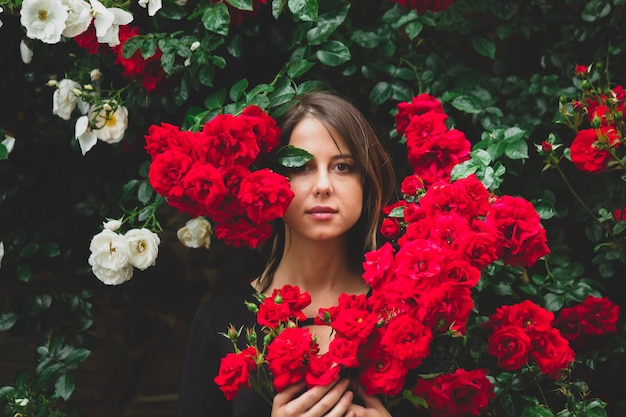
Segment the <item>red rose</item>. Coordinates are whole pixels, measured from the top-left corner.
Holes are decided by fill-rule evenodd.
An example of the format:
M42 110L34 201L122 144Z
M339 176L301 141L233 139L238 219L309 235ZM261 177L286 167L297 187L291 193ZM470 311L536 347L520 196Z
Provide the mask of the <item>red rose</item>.
M406 196L410 196L414 197L418 195L420 191L424 191L424 181L418 176L413 174L404 178L401 183L400 188L401 193Z
M388 352L395 357L399 359L408 367L414 368L420 364L424 358L428 356L430 352L430 343L433 338L431 329L415 318L407 314L403 314L393 318L383 327L384 331L381 341L381 346Z
M316 355L310 355L310 361L306 367L305 374L305 380L309 388L320 385L323 386L330 384L330 383L339 379L339 375L342 368L336 363L334 361L332 356L328 354L325 354L320 356Z
M273 377L273 385L278 392L282 392L288 386L303 380L305 376L305 368L312 355L316 355L319 349L308 329L304 328L287 328L277 335L267 347L267 352L266 359L268 363L268 367Z
M584 301L580 307L580 327L583 332L589 335L600 335L610 333L614 333L618 331L617 324L619 317L619 306L613 303L606 297L601 298L588 296Z
M588 67L585 65L576 65L574 71L575 76L578 78L586 78L588 74Z
M447 116L443 113L431 110L422 114L412 116L409 121L404 131L407 142L409 163L411 167L416 166L410 162L429 149L428 145L431 138L437 135L443 134L449 129L445 123Z
M444 332L450 329L461 334L465 334L468 317L474 307L474 303L471 297L471 292L470 288L457 285L447 282L437 286L427 292L424 292L418 301L418 318L435 331Z
M511 305L504 305L498 308L495 313L491 316L485 326L494 329L505 326L513 325L518 327L531 336L535 333L544 332L552 328L552 324L554 320L554 313L551 312L535 304L529 300L525 300L517 304Z
M467 209L467 214L471 220L476 217L482 217L487 214L490 204L490 192L476 176L475 173L465 178L459 179L453 183L457 186L462 186L466 193L470 198L469 206Z
M569 365L574 359L575 355L568 342L559 332L557 329L552 328L540 333L535 336L532 341L532 349L531 356L537 364L541 372L548 375L554 379L558 379L563 370L567 369Z
M398 200L398 201L385 206L382 209L382 213L385 215L389 215L395 208L407 206L407 202L403 200Z
M458 244L459 252L463 253L472 265L481 270L499 258L498 232L497 229L481 220L475 220L470 224L471 232L460 235Z
M606 171L608 163L612 157L607 148L617 146L620 140L618 132L612 127L604 126L597 129L586 129L580 130L570 146L570 154L573 164L581 171L597 174Z
M145 149L152 159L158 154L172 148L180 148L180 150L192 156L194 133L189 131L181 131L180 127L166 123L162 123L159 125L151 125L148 129L148 134L144 136L146 142Z
M471 148L471 144L466 138L464 133L455 129L452 129L442 133L434 135L425 143L419 148L409 146L409 164L413 169L415 174L419 175L427 185L443 180L449 180L452 170L456 165L469 159L469 155ZM409 145L408 137L407 139L407 145Z
M250 170L243 166L237 164L232 166L220 169L227 192L221 205L210 211L209 216L217 223L227 223L232 222L234 218L240 217L245 217L245 212L237 198L241 181L250 174Z
M625 206L622 208L614 211L614 214L616 221L622 221L626 220L626 206Z
M555 319L554 326L560 330L562 336L571 342L579 339L581 335L580 321L581 309L579 304L577 306L569 308L563 308L559 313L558 317Z
M287 178L268 169L264 168L253 172L242 180L239 189L237 197L248 216L252 221L258 224L266 222L282 217L294 196Z
M250 388L249 372L257 368L254 359L257 355L257 350L253 347L249 347L238 353L228 353L225 357L221 358L218 375L214 378L214 382L218 385L228 401L234 399L241 387Z
M253 105L245 108L240 117L246 118L250 124L259 144L261 152L266 155L270 153L280 142L280 129L275 120L259 107Z
M228 114L219 114L205 124L198 138L200 147L210 163L221 168L225 168L237 164L243 165L247 167L255 160L260 151L256 136L249 122L246 118L241 118Z
M342 337L336 336L331 341L329 345L329 353L332 357L332 360L339 365L349 368L355 368L359 366L358 354L360 345L356 342Z
M393 254L394 250L392 246L388 241L379 248L379 249L365 253L365 260L362 264L364 271L362 275L365 282L373 289L377 289L382 284L390 279L393 275L393 271L395 264L395 259Z
M458 250L459 242L462 236L471 232L469 228L468 221L460 215L456 213L442 214L435 214L431 222L428 238L429 239L437 243L445 252L456 251Z
M467 371L463 369L457 369L453 374L443 374L432 380L421 379L413 390L414 394L423 396L428 404L431 417L458 417L470 415L478 415L487 408L490 399L495 397L493 384L486 378L486 369L479 369Z
M225 197L227 190L223 183L223 179L219 171L209 163L194 163L186 173L182 180L186 196L198 205L199 210L205 215L212 209L220 205Z
M527 334L521 327L513 325L507 325L499 328L488 338L488 353L497 358L498 366L507 370L518 370L528 362L530 352L532 347L530 338Z
M413 283L414 288L405 288L409 292L418 293L429 290L432 286L438 282L438 276L441 271L444 259L441 253L441 248L433 242L421 239L417 239L405 243L396 254L396 268L395 272L397 276L406 276L409 281Z
M363 350L364 355L361 359L362 366L359 380L368 395L374 395L381 394L389 396L394 396L400 393L402 389L409 369L403 362L387 352L380 344L379 338L375 341L367 346L369 347Z
M412 98L411 102L401 102L397 104L398 111L395 117L396 127L398 135L401 136L405 133L405 130L413 116L420 115L430 111L444 114L444 121L447 117L444 113L443 107L440 101L433 96L426 93L424 93Z
M342 337L359 342L363 342L367 340L373 331L377 323L378 319L377 315L370 311L365 295L350 295L343 293L339 297L337 306L328 310L331 316L331 327Z
M184 153L177 149L169 149L155 156L150 165L148 176L149 181L153 189L168 200L168 204L183 211L187 212L195 217L202 214L197 205L185 195L185 189L183 183L184 177L193 165L194 161L188 154Z
M288 304L284 303L280 299L280 302L276 302L275 297L271 296L264 299L260 305L257 314L257 322L262 326L273 328L277 327L281 323L286 323L291 317L291 313Z
M441 282L450 282L457 285L465 286L469 288L472 288L477 285L481 277L480 270L464 259L454 259L444 265L441 275Z
M516 266L520 264L524 266L531 266L540 258L550 252L547 243L546 233L540 223L540 218L533 204L523 198L505 195L492 204L487 214L485 221L499 231L505 264Z
M451 183L442 181L430 186L425 194L420 200L419 205L431 216L438 215L438 216L452 213L456 213L465 218L470 219L475 217L474 203L471 197L466 191L462 184L457 181Z
M256 224L244 217L238 217L232 221L224 223L218 223L215 228L215 237L222 240L228 245L239 247L246 246L252 248L256 248L272 236L273 229L271 223Z
M382 235L386 238L391 240L395 238L399 235L401 231L401 227L399 221L395 218L385 218L381 224L380 231Z

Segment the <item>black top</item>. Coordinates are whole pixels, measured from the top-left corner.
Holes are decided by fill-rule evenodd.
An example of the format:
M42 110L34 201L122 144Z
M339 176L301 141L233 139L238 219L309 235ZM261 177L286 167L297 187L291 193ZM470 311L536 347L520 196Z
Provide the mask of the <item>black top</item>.
M245 306L244 301L257 302L254 296L255 290L246 282L231 293L214 299L207 303L200 305L191 324L180 385L178 417L263 417L271 415L271 407L262 397L252 390L242 389L233 401L228 401L213 380L218 373L221 358L234 351L231 341L220 333L225 333L232 323L238 330L241 326L252 328L256 325L256 316ZM243 333L240 342L241 348L245 347L245 338Z

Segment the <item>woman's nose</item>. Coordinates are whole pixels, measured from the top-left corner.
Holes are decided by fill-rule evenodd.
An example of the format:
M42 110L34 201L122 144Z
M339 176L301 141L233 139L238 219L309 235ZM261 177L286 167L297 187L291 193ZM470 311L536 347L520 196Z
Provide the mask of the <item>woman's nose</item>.
M330 195L332 191L332 186L330 178L327 172L319 170L315 177L314 190L314 195L318 196L321 195Z

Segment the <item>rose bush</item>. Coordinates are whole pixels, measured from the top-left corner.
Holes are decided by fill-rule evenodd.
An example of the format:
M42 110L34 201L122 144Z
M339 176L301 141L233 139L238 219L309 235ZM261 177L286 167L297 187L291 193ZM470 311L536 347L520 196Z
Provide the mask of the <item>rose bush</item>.
M0 384L0 400L12 415L72 415L75 370L90 356L94 306L107 297L93 297L94 291L118 295L125 287L103 286L101 280L119 284L162 269L156 257L172 249L162 245L170 231L188 246L227 250L229 244L261 248L273 231L267 220L280 214L289 192L258 195L251 192L257 184L273 186L279 179L243 182L274 142L275 127L271 123L293 96L324 85L352 98L375 126L394 160L403 197L386 208L382 233L400 248L385 247L367 256L365 278L372 287L384 283L398 302L408 289L433 291L416 314L436 335L423 365L435 370L429 379L419 379L408 397L426 398L431 416L481 412L487 399L493 415L624 415L624 323L618 309L626 304L621 288L625 262L624 179L624 77L626 38L621 20L625 5L618 1L440 1L234 0L230 1L0 0L3 75L0 119L0 288L3 295L0 329L18 338L31 332L42 341L34 370ZM534 333L519 323L484 327L503 306L528 306L554 314L547 329ZM384 391L394 392L401 382L403 369L388 356L372 354L367 360L390 370L384 379L372 366L364 378ZM130 264L131 248L121 231L101 227L105 218L121 219L119 228L151 231L133 238L137 267ZM337 327L346 333L355 318L371 319L356 299L348 311L337 314ZM344 366L355 366L356 348L340 337L335 347ZM311 384L335 376L317 358L309 370ZM427 241L434 239L467 258L442 261L440 252ZM199 161L189 141L193 136L207 160ZM406 358L418 352L407 347L393 352ZM436 217L440 230L428 227L441 207L447 215ZM395 268L411 280L391 280ZM493 396L483 383L485 374L494 387ZM370 352L385 351L381 340Z

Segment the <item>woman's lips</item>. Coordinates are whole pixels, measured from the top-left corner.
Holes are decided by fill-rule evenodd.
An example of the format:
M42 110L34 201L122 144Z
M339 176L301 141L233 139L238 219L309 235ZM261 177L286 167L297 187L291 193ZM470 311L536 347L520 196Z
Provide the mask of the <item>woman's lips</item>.
M338 211L331 207L323 206L315 206L307 211L307 213L314 218L320 220L324 220L332 218Z

